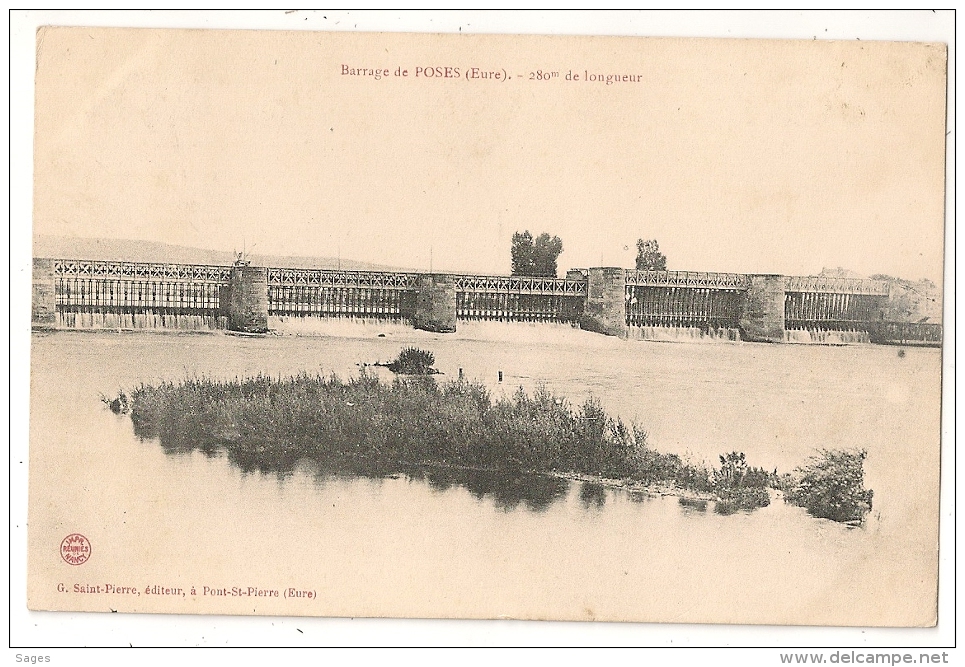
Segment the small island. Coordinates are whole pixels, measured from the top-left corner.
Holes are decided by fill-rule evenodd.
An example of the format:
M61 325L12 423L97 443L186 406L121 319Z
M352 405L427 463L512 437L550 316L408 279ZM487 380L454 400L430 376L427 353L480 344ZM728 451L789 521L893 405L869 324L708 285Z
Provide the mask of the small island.
M325 471L390 475L429 466L547 475L678 496L682 504L703 509L712 500L716 513L727 514L769 505L772 490L783 493L785 501L804 507L812 516L857 525L871 509L873 492L863 488L864 451L819 451L810 462L785 475L750 465L741 451L721 454L718 468L651 449L645 429L608 414L598 399L590 398L577 407L540 385L531 396L521 388L510 397L494 398L483 384L462 379L437 383L432 352L406 347L387 367L399 376L387 383L363 367L355 378L304 374L286 378L254 377L224 381L201 378L143 386L104 401L113 412L129 414L138 438L159 440L167 450L223 453L242 469L284 474L306 461Z
M388 363L376 362L374 366L387 368L395 374L408 375L430 375L441 374L438 370L434 368L435 358L432 352L412 347L406 347L397 355L396 359Z

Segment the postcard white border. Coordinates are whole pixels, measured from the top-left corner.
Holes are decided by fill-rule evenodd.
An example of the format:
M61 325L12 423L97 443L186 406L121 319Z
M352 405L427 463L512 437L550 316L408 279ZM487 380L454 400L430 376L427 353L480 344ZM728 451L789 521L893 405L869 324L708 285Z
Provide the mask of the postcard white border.
M951 363L954 350L954 151L955 17L947 12L712 12L515 12L283 11L260 12L20 11L10 12L10 313L11 430L10 621L12 646L90 645L137 646L233 646L259 644L269 646L370 645L661 646L936 646L954 643L954 464L954 368ZM943 383L944 396L941 516L939 627L917 630L479 621L364 620L305 618L117 615L28 612L25 603L29 323L34 35L37 26L46 24L145 27L163 27L551 34L570 34L939 41L949 43L949 140L946 239L946 354ZM710 661L779 664L778 650L746 652L676 652L663 658L686 664ZM86 664L125 664L131 659L114 653L69 652L71 663ZM61 651L11 650L11 662L15 653L69 656ZM219 661L228 656L208 654L198 660ZM294 656L261 656L269 661ZM172 657L182 661L191 655L181 654ZM606 659L625 659L612 653Z

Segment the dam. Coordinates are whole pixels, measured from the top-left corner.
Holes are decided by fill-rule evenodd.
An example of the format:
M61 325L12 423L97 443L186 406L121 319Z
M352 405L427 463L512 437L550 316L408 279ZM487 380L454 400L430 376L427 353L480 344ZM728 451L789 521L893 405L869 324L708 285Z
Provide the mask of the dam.
M872 343L941 346L941 324L885 320L892 287L887 281L869 279L679 271L638 271L609 266L570 270L565 278L464 274L257 267L242 263L226 266L37 258L33 260L32 327L36 329L179 330L223 330L255 334L269 332L272 318L296 318L303 321L342 318L406 323L420 329L439 333L454 332L460 321L539 322L566 323L605 335L658 340L696 338L779 343Z

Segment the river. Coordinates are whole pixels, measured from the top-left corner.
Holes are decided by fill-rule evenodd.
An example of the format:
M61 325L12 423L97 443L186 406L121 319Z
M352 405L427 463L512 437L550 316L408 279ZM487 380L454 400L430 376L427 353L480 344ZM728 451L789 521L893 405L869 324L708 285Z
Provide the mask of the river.
M859 345L842 347L729 343L666 343L620 340L552 325L461 324L457 335L436 335L388 325L345 327L336 336L247 338L218 334L104 333L62 332L32 335L28 597L32 608L344 616L487 617L853 625L919 625L934 622L937 588L940 350ZM848 528L778 502L757 511L726 516L681 505L675 497L653 497L569 481L504 484L483 475L374 478L322 475L303 468L284 478L244 473L219 456L165 453L157 442L137 440L128 417L111 414L99 398L138 384L196 376L227 378L262 373L278 376L305 371L352 375L361 363L389 360L408 343L431 349L444 376L483 380L496 394L543 384L576 402L595 395L609 412L646 426L652 448L714 463L722 452L743 451L751 464L788 472L821 447L862 447L868 451L865 485L874 490L874 508L864 528ZM198 590L198 596L112 596L58 592L55 586L110 582L143 588L154 584ZM93 555L80 567L67 566L59 556L60 540L75 531L89 538ZM313 591L312 599L204 595L202 587Z

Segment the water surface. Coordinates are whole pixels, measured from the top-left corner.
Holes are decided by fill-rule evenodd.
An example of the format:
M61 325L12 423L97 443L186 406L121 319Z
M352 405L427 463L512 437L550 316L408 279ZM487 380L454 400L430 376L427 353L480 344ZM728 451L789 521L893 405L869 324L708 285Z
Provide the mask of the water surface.
M29 594L35 606L57 606L59 581L131 580L133 585L301 587L318 591L314 601L252 599L243 610L215 598L110 600L125 610L347 615L381 615L653 620L658 621L886 625L930 622L934 617L936 586L940 353L933 349L909 349L903 358L892 347L674 343L626 341L548 326L462 325L457 335L436 335L390 327L353 331L357 337L268 337L62 332L32 336ZM701 506L577 482L431 470L388 478L321 474L306 466L283 478L243 472L218 455L166 454L157 441L138 441L128 418L108 412L98 398L141 383L203 375L221 378L316 371L351 376L361 363L390 360L407 343L431 349L445 377L479 379L497 393L544 384L575 402L596 395L608 411L646 426L653 448L713 463L721 452L744 451L751 464L788 471L820 447L858 446L868 449L866 484L875 490L874 509L865 528L850 529L778 502L752 513L721 516ZM68 568L59 558L56 547L69 532L81 532L91 539L95 555L81 568ZM107 600L70 598L73 607L103 609Z

